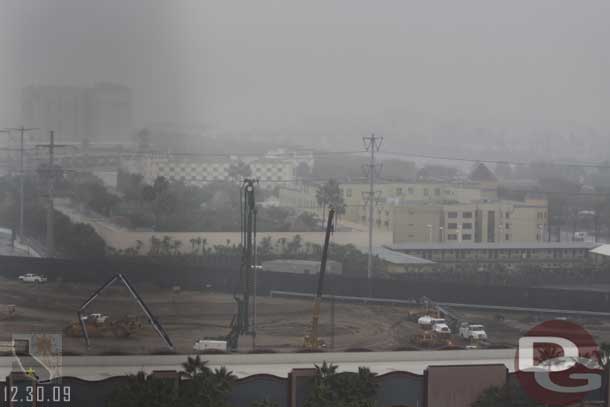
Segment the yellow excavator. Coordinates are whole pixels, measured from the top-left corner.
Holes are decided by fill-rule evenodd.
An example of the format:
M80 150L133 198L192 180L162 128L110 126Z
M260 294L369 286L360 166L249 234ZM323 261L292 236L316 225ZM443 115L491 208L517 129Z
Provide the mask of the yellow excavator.
M318 284L313 306L311 329L310 333L304 337L304 348L310 350L318 350L324 347L324 342L319 337L319 328L320 308L323 292L323 286L327 261L330 236L333 229L333 222L335 213L335 209L331 207L329 210L324 243L322 251L322 255L318 280Z

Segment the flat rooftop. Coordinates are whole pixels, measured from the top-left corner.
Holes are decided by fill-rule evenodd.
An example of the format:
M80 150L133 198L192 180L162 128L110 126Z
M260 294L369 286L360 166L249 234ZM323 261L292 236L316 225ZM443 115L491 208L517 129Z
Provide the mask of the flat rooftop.
M384 247L377 247L373 249L373 254L377 256L382 260L393 264L406 265L413 265L434 264L435 262L415 256L409 255L395 251L389 249Z
M420 242L416 243L402 243L386 245L384 247L391 250L487 250L496 249L500 250L507 249L536 249L540 250L547 249L586 249L591 250L601 245L601 243L585 242L507 242L491 243L483 242L479 243L471 242Z

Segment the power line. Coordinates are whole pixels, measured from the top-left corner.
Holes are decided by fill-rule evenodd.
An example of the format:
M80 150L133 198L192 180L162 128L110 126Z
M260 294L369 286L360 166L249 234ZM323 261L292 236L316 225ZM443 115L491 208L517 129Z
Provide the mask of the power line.
M343 155L362 154L367 152L364 150L355 150L353 151L316 151L300 153L296 152L285 152L271 153L249 152L213 153L179 152L166 152L154 151L146 152L142 151L132 152L120 152L119 155L136 156L175 156L198 157L230 157L234 156L241 157L249 157L272 158L280 156L292 157L297 156L305 156L309 155L316 156L322 156Z
M433 159L449 161L457 161L478 163L507 164L517 166L527 166L538 163L553 166L593 168L597 168L610 169L610 164L578 162L543 161L525 161L505 160L475 159L462 157L427 154L411 153L390 152L384 153L385 155L396 156L420 158Z

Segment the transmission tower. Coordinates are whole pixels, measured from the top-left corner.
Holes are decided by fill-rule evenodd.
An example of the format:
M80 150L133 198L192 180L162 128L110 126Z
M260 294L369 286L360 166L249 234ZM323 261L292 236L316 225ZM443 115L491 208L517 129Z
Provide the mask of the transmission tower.
M383 137L376 137L374 133L371 136L363 137L363 142L367 152L370 152L370 157L369 162L366 168L367 175L369 179L369 191L366 195L365 202L367 206L368 204L369 242L367 276L370 281L373 275L373 238L374 216L374 206L380 198L375 196L374 186L375 182L375 178L381 170L381 165L376 163L375 158L375 153L379 151L383 141ZM369 289L371 285L369 281Z
M46 236L47 250L47 257L54 257L55 253L54 230L54 206L53 202L54 190L54 185L55 179L59 172L63 170L54 168L54 160L55 148L74 147L69 145L55 144L55 138L54 131L50 131L50 140L49 144L42 144L35 146L38 148L44 148L49 150L49 160L47 172L47 191L48 195L47 206L47 232Z

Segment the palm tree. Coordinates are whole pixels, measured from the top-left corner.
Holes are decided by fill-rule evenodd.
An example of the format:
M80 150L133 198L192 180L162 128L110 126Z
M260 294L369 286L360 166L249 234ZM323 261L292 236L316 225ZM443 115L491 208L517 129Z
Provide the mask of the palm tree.
M183 244L182 241L178 240L174 240L172 244L172 246L173 254L177 256L178 255L180 254L180 248L182 245Z
M328 202L328 198L327 193L325 186L326 185L319 185L316 191L316 199L318 206L322 208L321 218L324 219L325 216L326 206Z
M210 370L207 366L207 361L203 361L199 355L195 357L187 357L187 361L182 364L184 371L188 376L193 377L197 375L210 372Z
M181 386L181 405L199 407L224 407L228 405L226 400L236 379L234 375L224 367L213 371L207 366L207 362L200 359L199 354L194 358L188 357L186 362L183 364L184 372L191 380L183 382Z
M136 254L140 254L140 252L143 246L143 242L140 240L136 240L136 244L135 248Z
M258 256L261 260L265 260L270 258L273 253L273 251L272 238L269 236L265 236L261 241L262 242L257 246Z
M286 247L286 251L289 256L294 257L298 254L301 249L302 245L302 240L301 236L297 234L298 235L295 235L291 241L287 243Z
M316 365L316 374L313 382L313 386L305 403L305 407L323 407L346 406L365 407L374 406L374 398L376 394L378 386L375 375L368 368L360 367L358 373L337 373L337 365L324 363L320 366Z
M156 237L157 236L152 236L150 240L151 242L150 250L149 251L149 255L158 255L160 254L161 246L161 240Z
M110 407L140 407L144 406L167 407L171 407L179 404L179 397L176 389L175 382L163 380L157 380L147 377L145 373L141 371L134 375L129 376L126 384L120 387L111 394L107 405Z

